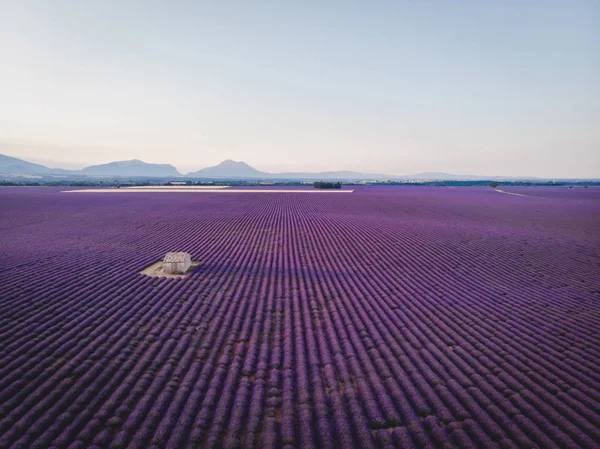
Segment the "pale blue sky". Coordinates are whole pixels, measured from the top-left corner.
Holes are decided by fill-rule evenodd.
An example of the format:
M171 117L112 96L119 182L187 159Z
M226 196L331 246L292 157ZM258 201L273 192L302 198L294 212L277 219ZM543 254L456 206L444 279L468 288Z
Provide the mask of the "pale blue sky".
M436 171L471 174L600 177L600 1L469 1L465 0L359 1L210 1L126 1L0 0L0 153L41 161L57 161L80 165L135 158L176 165L182 172L212 165L226 158L245 161L263 170L302 170L349 169L396 174Z

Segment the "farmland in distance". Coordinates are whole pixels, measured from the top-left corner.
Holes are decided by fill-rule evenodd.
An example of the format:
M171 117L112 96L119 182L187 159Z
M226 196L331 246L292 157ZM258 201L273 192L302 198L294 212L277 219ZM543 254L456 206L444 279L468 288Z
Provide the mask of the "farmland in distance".
M216 194L138 193L119 195L96 193L61 194L59 188L0 188L0 448L358 448L597 448L600 434L600 190L550 187L503 188L514 196L483 187L360 187L345 195L315 195L243 193ZM152 278L139 274L170 251L187 251L200 263L186 278Z

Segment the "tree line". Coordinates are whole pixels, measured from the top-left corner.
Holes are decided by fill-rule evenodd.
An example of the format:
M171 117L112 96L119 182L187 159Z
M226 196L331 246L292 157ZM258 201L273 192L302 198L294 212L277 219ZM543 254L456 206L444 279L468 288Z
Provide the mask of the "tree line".
M318 182L314 182L314 188L321 189L340 189L342 185L341 182L332 182L316 181Z

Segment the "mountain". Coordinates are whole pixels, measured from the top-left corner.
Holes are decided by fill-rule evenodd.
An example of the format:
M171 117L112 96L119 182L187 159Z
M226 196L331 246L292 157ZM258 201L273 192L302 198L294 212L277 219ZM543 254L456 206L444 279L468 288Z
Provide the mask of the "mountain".
M345 170L347 171L332 171L309 173L290 172L274 174L269 174L270 178L281 179L306 180L369 180L394 179L399 178L393 176L381 174L364 173Z
M119 161L87 167L78 171L81 174L92 176L133 176L135 177L140 176L159 177L182 176L173 165L165 164L159 164L147 163L140 160L130 160L128 161Z
M186 177L205 178L225 178L232 179L236 178L243 179L274 179L297 180L342 179L386 179L391 177L388 175L368 174L351 171L334 171L314 173L291 172L281 173L271 173L259 171L243 161L235 161L228 159L215 166L202 169L195 172L188 173Z
M166 164L157 164L147 163L139 160L121 161L87 167L81 170L71 170L55 169L16 158L0 154L0 173L4 174L23 175L57 175L86 176L90 177L99 176L126 177L179 177L181 175L174 166Z
M504 180L508 181L531 180L537 180L540 178L532 177L490 176L468 175L459 175L440 172L425 172L409 176L398 177L398 179L434 180L438 181L461 181Z
M33 163L20 159L0 154L0 173L9 174L48 174L53 170L42 165Z
M380 180L387 180L404 181L409 180L432 181L461 181L484 180L531 180L539 178L489 176L463 175L457 175L439 172L426 172L413 175L406 175L402 176L351 171L331 171L310 173L304 172L269 173L260 171L241 161L237 162L229 159L217 165L186 174L187 177L203 178L240 179L297 180L309 181L318 180L344 180L348 181L365 180L369 181Z
M311 173L301 172L271 173L259 171L243 161L235 161L228 159L215 166L205 168L185 175L186 178L221 179L274 180L311 181L324 180L357 181L391 180L396 181L479 181L483 180L510 181L522 181L526 180L547 181L551 178L496 176L458 175L439 172L427 172L405 176L365 173L350 171L331 171ZM13 157L0 154L0 174L21 175L39 175L69 177L112 177L116 178L131 177L152 177L157 178L182 177L181 173L172 165L147 163L140 160L119 161L87 167L81 170L71 170L55 169Z
M228 159L217 165L186 174L189 177L214 178L267 178L273 175L259 171L242 161L238 162Z

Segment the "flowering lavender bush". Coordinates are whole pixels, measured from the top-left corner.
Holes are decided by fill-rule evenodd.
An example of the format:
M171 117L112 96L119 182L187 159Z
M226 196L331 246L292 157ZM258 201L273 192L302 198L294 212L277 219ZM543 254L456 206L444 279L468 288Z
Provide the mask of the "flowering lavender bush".
M181 448L302 448L525 447L595 448L600 438L599 256L600 194L599 189L511 188L369 187L345 195L132 193L128 195L64 194L53 188L1 188L0 197L0 448ZM172 250L189 252L200 264L186 278L150 278L139 273Z

